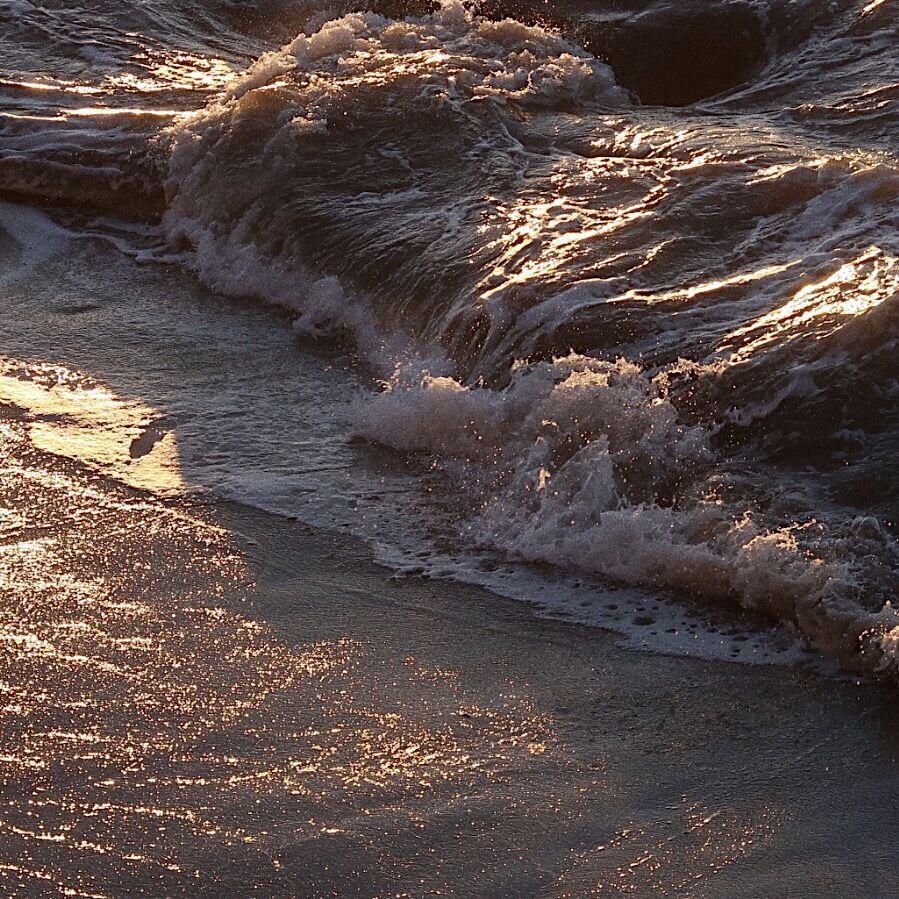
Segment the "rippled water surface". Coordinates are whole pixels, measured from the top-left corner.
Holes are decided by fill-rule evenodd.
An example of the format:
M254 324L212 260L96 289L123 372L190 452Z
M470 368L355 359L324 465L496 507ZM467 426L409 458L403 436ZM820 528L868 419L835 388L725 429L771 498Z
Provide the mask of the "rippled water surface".
M899 11L894 0L486 0L481 5L417 0L0 0L0 880L13 895L446 895L447 883L472 895L887 896L894 887L895 740L886 714L899 668L899 159ZM548 615L613 632L541 622L461 583L482 585ZM363 538L384 568L373 567L351 538Z

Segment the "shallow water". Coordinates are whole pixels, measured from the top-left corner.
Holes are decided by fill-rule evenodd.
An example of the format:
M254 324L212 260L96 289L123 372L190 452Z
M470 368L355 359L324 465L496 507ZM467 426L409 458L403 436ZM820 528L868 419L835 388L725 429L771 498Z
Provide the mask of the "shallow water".
M6 894L29 896L351 896L592 896L753 897L761 895L886 896L892 891L897 830L896 735L891 689L822 678L806 670L728 664L617 650L604 632L536 620L520 606L473 589L414 577L394 581L359 542L218 499L149 494L121 482L176 484L173 452L153 462L134 420L110 392L70 375L42 393L57 409L37 406L43 372L19 381L17 401L32 400L31 414L4 396L0 424L0 682L4 741L0 761L0 869ZM67 417L69 445L40 448ZM86 426L87 393L102 430Z
M0 332L7 355L0 360L0 400L29 424L29 436L39 448L87 463L119 481L168 497L211 493L366 540L380 562L396 572L480 584L501 595L527 600L539 613L617 631L627 646L679 654L763 664L810 661L794 636L767 628L764 621L642 590L515 563L498 553L472 546L459 531L459 516L444 473L353 438L360 395L372 389L371 380L334 347L325 352L308 343L297 344L282 313L206 294L175 270L138 264L104 242L72 236L35 211L9 206L0 210L8 229L27 247L8 255L10 275L4 287L10 302Z

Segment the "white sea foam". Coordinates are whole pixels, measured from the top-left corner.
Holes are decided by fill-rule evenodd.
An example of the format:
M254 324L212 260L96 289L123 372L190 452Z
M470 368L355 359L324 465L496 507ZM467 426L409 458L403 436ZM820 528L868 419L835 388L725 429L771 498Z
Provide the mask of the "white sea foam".
M44 214L37 210L15 204L0 201L0 233L5 233L13 239L17 248L17 257L11 264L8 259L0 276L0 287L4 287L27 274L31 269L55 255L63 247L68 236L64 230L53 222Z
M463 528L472 541L504 551L518 558L598 575L626 584L667 589L761 611L800 631L816 648L873 671L896 673L899 617L888 602L878 611L869 611L859 602L857 572L842 559L866 555L897 559L896 546L885 533L855 524L841 539L824 530L816 520L770 528L747 506L740 508L714 490L715 459L706 429L684 424L664 393L664 378L651 378L627 361L610 362L574 355L549 362L517 366L505 390L466 387L449 378L424 375L417 382L398 382L357 411L359 435L397 448L424 451L448 461L474 512Z
M204 111L171 129L172 144L167 185L169 204L164 221L171 245L190 245L189 262L206 283L230 295L256 296L299 313L296 326L299 332L316 336L344 331L352 334L367 361L380 371L389 371L395 359L409 356L408 336L401 343L389 335L364 297L343 290L338 281L311 271L292 234L271 235L271 221L279 200L265 192L291 183L304 150L299 143L312 135L327 136L329 115L339 114L345 96L365 90L377 94L376 104L389 111L396 101L395 90L415 84L414 95L432 109L448 103L466 120L465 104L515 105L519 108L600 103L619 105L631 102L605 65L549 31L510 20L494 22L476 16L456 0L447 0L433 15L396 21L371 13L355 13L325 22L314 34L302 34L280 50L263 56ZM247 141L253 141L255 163L240 162Z
M803 342L767 326L773 312L818 285L813 304L827 351L830 335L854 324L825 296L833 270L855 264L853 290L881 301L858 327L892 306L884 294L895 224L896 170L873 159L763 146L754 157L723 125L705 123L694 132L624 122L598 128L607 110L630 105L607 67L546 29L482 19L451 0L431 15L397 22L368 12L329 20L254 64L205 110L173 127L164 225L170 242L209 285L226 294L257 297L295 312L297 332L315 338L349 332L367 363L388 381L384 393L359 405L356 430L366 439L431 456L456 478L464 537L518 559L760 611L798 631L815 646L874 672L895 672L898 620L889 601L898 555L890 536L843 513L831 522L788 484L777 497L755 502L750 465L733 475L714 448L720 428L749 425L822 391L815 377L834 371L833 358L816 365L804 305L795 317ZM651 374L634 364L575 355L516 367L502 390L470 384L479 372L502 378L509 359L563 348L579 313L603 303L613 310L601 337L612 347L619 309L641 308L647 344L621 342L635 359L642 348L704 340L690 365L712 394L741 365L750 370L754 324L792 358L793 374L784 385L762 351L764 398L745 389L696 423L682 417L668 392L679 366ZM583 155L546 136L565 130L564 112L591 108L590 126L610 143L607 156L586 129L578 138ZM475 360L469 382L455 378L432 338ZM358 267L372 296L349 288ZM429 156L446 130L454 139ZM479 179L484 166L501 174Z
M226 91L225 102L239 99L286 76L299 80L299 86L315 88L305 98L325 101L330 86L362 78L388 80L404 74L431 72L424 81L454 97L487 97L536 104L584 100L603 101L616 105L629 102L627 94L616 85L611 69L571 43L538 26L527 26L511 18L497 22L476 16L457 0L444 0L432 15L395 21L370 12L356 13L324 22L314 34L303 34L276 52L264 55Z

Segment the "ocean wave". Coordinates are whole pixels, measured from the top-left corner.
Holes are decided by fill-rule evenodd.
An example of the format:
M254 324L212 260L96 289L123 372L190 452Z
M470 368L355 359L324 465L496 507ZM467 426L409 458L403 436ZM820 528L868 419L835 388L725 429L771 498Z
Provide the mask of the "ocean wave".
M359 406L356 425L360 437L403 450L424 451L441 461L472 512L462 528L469 539L521 559L599 575L625 584L671 589L717 603L730 601L766 614L795 629L817 649L868 673L893 677L899 672L899 616L890 604L898 585L899 547L874 519L860 515L834 526L802 508L801 493L786 501L783 485L764 510L747 502L720 463L708 428L684 423L666 393L664 376L650 377L631 361L610 362L574 355L542 363L516 366L509 385L500 391L465 386L451 378L426 375L395 382L380 396Z
M451 1L429 16L399 22L366 12L328 21L318 30L259 60L208 109L173 129L164 223L172 245L191 248L190 263L207 283L228 294L255 295L303 313L298 328L315 334L348 327L362 345L376 345L410 307L416 295L451 279L452 258L420 269L404 280L384 328L383 311L321 272L348 275L346 263L356 255L351 269L370 283L390 284L376 269L391 264L388 253L400 253L411 269L418 247L471 238L461 233L462 218L485 190L505 191L521 181L528 154L514 133L527 110L630 105L628 95L615 85L610 69L550 32L509 20L496 22L480 18ZM364 225L384 226L394 214L401 218L380 235ZM439 207L434 205L434 188L452 188ZM415 334L414 313L404 325Z
M221 291L261 298L302 311L323 331L325 308L335 312L335 326L368 335L396 330L447 353L466 377L500 379L515 358L549 357L562 351L631 350L663 360L666 351L701 358L741 324L771 313L783 297L876 245L895 253L896 168L883 161L836 152L826 156L799 142L786 153L771 134L738 134L729 116L683 125L680 119L634 111L607 68L552 33L511 21L496 23L451 5L428 17L400 22L369 14L350 14L261 59L206 110L172 128L165 223L172 246L183 246L201 277Z
M860 431L871 439L895 426L890 411L895 395L896 167L883 155L830 151L797 139L787 148L763 126L744 136L729 112L685 123L675 114L636 110L607 67L550 31L511 20L495 22L449 2L431 15L399 21L366 12L332 19L256 63L204 112L174 127L165 227L204 281L227 293L258 296L298 312L297 330L313 337L347 331L388 389L361 405L356 428L364 439L435 458L455 486L462 537L516 558L760 611L796 630L815 647L869 673L896 675L896 540L864 508L839 507L827 493L835 448L814 455L804 434L815 428L820 446ZM810 463L820 467L812 483L801 472Z
M879 5L735 2L715 5L635 2L632 15L594 18L522 8L513 19L499 3L473 10L454 0L404 16L414 4L384 0L361 12L299 4L281 25L303 31L250 63L214 6L196 13L217 19L201 52L151 76L160 35L133 58L127 48L100 63L91 83L68 74L41 85L10 77L0 110L0 174L5 192L59 207L159 218L166 246L134 252L143 261L181 262L217 291L290 309L296 332L309 341L347 337L385 389L361 403L355 425L360 438L431 458L453 486L454 518L465 541L522 560L762 612L799 632L814 646L870 673L895 676L897 665L896 433L899 167L889 140L895 68L890 39L895 27ZM227 17L271 16L275 3L230 5ZM722 38L699 66L696 31ZM85 86L103 101L94 109L72 99ZM164 3L139 13L163 17Z

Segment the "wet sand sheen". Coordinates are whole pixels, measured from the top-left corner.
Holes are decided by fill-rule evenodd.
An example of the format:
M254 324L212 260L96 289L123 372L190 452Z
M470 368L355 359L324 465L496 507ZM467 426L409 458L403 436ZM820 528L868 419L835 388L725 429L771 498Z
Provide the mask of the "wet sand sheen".
M370 562L363 545L236 505L156 499L32 445L22 413L7 403L2 423L0 590L3 705L2 870L10 890L75 895L238 895L307 896L824 895L887 895L893 881L890 857L897 835L896 729L885 692L787 669L730 665L622 651L601 631L533 620L522 608L471 588L411 578L396 580Z

